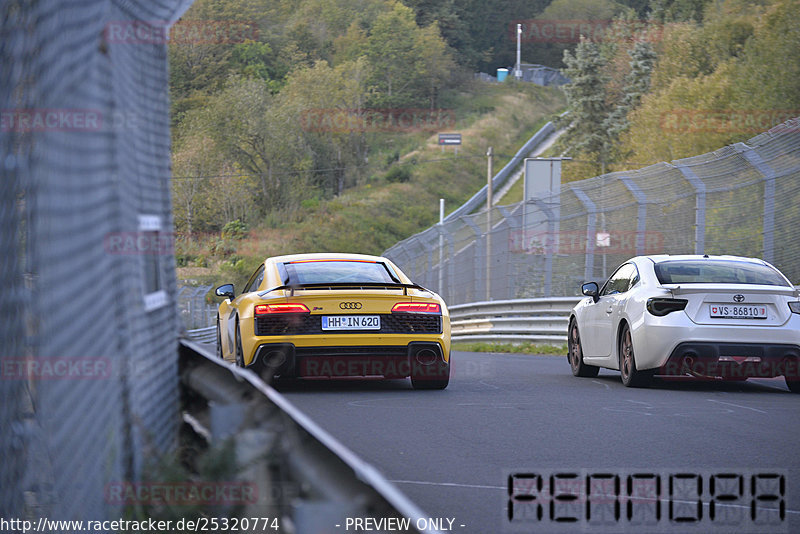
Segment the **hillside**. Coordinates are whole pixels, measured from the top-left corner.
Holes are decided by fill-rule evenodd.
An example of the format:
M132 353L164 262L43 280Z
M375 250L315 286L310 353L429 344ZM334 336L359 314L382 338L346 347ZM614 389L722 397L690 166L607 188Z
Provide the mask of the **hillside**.
M563 96L558 89L541 87L531 84L490 84L475 82L467 85L469 90L453 95L451 108L456 119L453 130L462 133L463 143L456 156L451 146L442 152L435 133L406 132L392 135L390 142L383 138L370 159L377 169L362 185L356 186L329 200L314 199L285 214L285 220L258 221L246 230L229 225L224 232L177 237L178 278L212 283L224 280L242 283L263 258L274 254L322 251L334 251L378 254L398 241L422 230L438 221L438 198L445 198L447 212L452 211L478 190L486 181L486 147L492 146L496 155L495 169L500 169L529 137L563 108Z

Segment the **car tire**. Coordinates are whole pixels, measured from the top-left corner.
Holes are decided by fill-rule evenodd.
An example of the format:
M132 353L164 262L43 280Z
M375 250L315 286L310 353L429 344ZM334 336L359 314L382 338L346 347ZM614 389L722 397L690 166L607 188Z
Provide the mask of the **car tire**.
M646 387L650 382L655 373L655 370L640 371L636 367L635 356L630 328L626 322L621 329L619 341L619 366L623 385L627 387Z
M244 367L243 352L239 325L237 320L235 335L235 362L238 367Z
M784 377L787 387L791 392L796 393L800 393L800 379L795 378L791 378L785 375Z
M216 324L216 356L221 359L223 359L223 356L221 342L221 333L219 317L217 317Z
M594 377L598 375L599 371L599 367L590 365L584 363L582 357L582 346L579 331L577 326L577 322L573 319L570 323L568 334L568 353L567 358L574 376L579 377Z
M450 374L450 366L449 362L440 362L429 366L412 366L412 370L410 376L412 385L415 390L443 390L448 386ZM436 370L432 373L428 368L436 366Z

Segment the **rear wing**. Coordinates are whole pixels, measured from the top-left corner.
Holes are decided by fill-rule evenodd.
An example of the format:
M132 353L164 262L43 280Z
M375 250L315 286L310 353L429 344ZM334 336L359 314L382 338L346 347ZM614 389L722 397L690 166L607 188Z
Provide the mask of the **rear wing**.
M377 282L333 282L329 283L319 283L291 284L279 286L259 292L258 294L261 298L272 292L282 290L289 290L292 297L296 290L313 289L345 290L372 289L382 289L391 290L402 289L404 295L408 295L408 289L416 289L430 293L433 293L429 290L416 284L391 283Z
M769 285L747 284L723 284L701 283L689 283L685 284L662 284L658 286L662 289L668 290L674 295L693 293L729 293L741 291L751 293L778 293L788 295L800 296L800 287Z

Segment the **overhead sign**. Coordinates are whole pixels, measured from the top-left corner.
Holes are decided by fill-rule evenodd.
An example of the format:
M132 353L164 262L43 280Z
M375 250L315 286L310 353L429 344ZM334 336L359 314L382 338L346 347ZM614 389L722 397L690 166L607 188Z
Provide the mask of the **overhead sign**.
M462 137L460 133L439 133L438 136L438 145L461 145Z

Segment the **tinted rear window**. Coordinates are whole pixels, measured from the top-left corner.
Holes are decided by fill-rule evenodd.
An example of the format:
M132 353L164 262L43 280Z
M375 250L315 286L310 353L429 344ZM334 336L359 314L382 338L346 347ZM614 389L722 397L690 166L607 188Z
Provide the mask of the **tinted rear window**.
M786 280L775 270L765 265L725 260L677 260L661 262L655 265L655 273L660 283L665 284L698 283L724 283L787 286Z
M394 280L385 264L376 262L345 260L313 260L311 261L290 262L283 264L290 284L335 283L362 283L366 282L387 283L398 283Z

